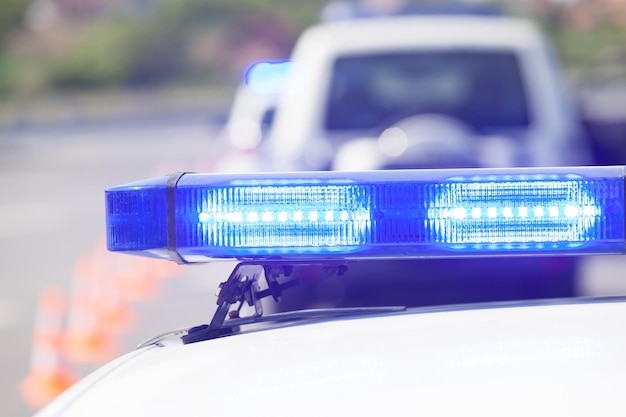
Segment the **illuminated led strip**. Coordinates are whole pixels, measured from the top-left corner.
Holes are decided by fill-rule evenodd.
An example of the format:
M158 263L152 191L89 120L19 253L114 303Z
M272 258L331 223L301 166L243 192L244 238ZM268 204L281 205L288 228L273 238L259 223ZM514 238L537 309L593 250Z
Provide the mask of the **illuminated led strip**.
M429 211L429 218L436 232L435 240L461 244L552 243L566 242L570 245L576 245L588 241L591 237L588 233L602 213L600 208L588 191L590 183L580 178L556 178L539 180L520 179L514 182L508 179L472 182L462 181L448 183L437 187L437 194Z
M345 247L358 245L366 241L365 232L370 219L369 210L363 206L363 194L358 186L350 185L311 185L304 186L241 186L219 187L204 190L201 194L185 197L191 199L190 204L195 207L201 207L197 216L201 231L199 244L210 246L231 246L241 248L253 248L262 246L268 243L275 247L285 248L294 247ZM192 227L197 227L197 223L190 218Z
M189 262L198 262L216 258L264 259L271 258L309 259L314 258L384 258L547 253L624 253L624 167L585 167L575 168L492 170L419 170L354 173L337 172L240 175L185 174L172 181L170 177L163 177L106 190L108 249Z
M354 213L345 210L339 211L330 210L320 211L316 210L306 211L299 210L291 211L279 210L281 211L264 211L260 213L254 210L249 212L235 211L221 213L201 212L198 217L200 221L204 223L217 222L243 223L274 222L285 223L289 221L298 223L303 221L316 222L326 222L347 221L352 217L354 217Z

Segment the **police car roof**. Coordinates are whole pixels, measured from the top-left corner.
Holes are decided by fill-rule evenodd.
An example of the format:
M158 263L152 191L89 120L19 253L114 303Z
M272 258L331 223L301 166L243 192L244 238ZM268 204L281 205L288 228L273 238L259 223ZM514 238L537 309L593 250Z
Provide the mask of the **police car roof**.
M40 417L55 415L53 411L63 411L65 416L148 415L152 416L250 414L259 412L276 416L313 415L462 415L479 413L486 416L517 415L621 415L623 411L622 377L626 372L626 340L622 319L626 313L626 299L527 304L485 305L459 309L423 309L387 316L321 321L315 323L255 332L187 345L151 346L132 353L105 367L72 388Z

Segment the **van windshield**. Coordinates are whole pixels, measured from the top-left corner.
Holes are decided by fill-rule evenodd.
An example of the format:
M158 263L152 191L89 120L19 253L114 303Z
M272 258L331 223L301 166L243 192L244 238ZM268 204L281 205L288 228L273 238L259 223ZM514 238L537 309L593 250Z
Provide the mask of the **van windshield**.
M454 50L441 51L430 50L346 56L335 60L325 118L325 128L329 131L356 130L382 130L407 117L425 113L437 113L454 117L470 125L478 132L490 131L494 129L527 127L531 122L527 106L527 100L517 58L513 53L506 51Z

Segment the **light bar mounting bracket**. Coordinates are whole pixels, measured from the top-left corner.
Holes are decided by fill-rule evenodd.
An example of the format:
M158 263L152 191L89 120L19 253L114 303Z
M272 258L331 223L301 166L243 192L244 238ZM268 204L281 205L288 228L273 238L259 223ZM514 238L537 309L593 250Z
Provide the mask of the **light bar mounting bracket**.
M267 260L257 261L243 261L237 264L227 280L220 284L218 292L217 308L210 323L189 329L188 334L182 337L183 343L187 344L216 338L238 332L240 323L247 321L251 323L256 319L263 316L263 307L261 302L263 298L271 297L276 303L280 302L283 290L299 285L299 280L292 276L295 267L303 265L319 265L323 267L326 274L334 274L341 275L347 271L347 264L343 261L297 261ZM251 316L244 318L240 317L240 312L245 304L254 308L254 312ZM259 282L262 275L267 285L267 289L261 289ZM239 324L229 325L228 320L236 320ZM232 308L236 304L236 308Z

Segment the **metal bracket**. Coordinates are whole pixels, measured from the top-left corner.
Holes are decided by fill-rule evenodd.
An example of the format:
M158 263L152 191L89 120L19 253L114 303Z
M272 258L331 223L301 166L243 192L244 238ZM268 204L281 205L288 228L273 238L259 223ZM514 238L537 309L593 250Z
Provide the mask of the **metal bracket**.
M293 287L299 283L298 279L290 279L282 282L281 278L291 277L295 266L303 264L307 265L318 264L323 265L326 272L341 274L348 268L344 265L335 261L331 263L323 262L290 262L274 260L268 261L245 261L237 264L227 280L220 284L217 302L218 306L210 323L189 329L188 334L182 337L183 343L187 344L199 341L212 339L239 331L239 325L228 326L228 319L240 319L240 313L244 304L254 308L254 313L251 318L261 317L263 313L262 299L271 296L275 302L279 302L282 295L283 290ZM259 278L264 275L267 285L267 289L261 290L259 284ZM230 310L234 304L239 304L235 309Z

